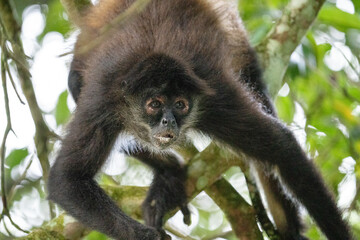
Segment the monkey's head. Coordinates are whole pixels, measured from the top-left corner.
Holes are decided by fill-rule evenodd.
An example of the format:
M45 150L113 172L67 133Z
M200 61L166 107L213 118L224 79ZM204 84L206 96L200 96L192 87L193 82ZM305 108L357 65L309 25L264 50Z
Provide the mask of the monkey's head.
M196 107L197 103L202 96L213 94L213 90L207 85L205 81L196 76L192 70L179 60L162 54L152 54L137 63L129 73L124 81L125 91L130 97L133 121L140 119L138 123L131 124L136 127L135 133L140 139L157 148L163 149L178 143L180 139L184 139L186 129L190 128L196 116Z

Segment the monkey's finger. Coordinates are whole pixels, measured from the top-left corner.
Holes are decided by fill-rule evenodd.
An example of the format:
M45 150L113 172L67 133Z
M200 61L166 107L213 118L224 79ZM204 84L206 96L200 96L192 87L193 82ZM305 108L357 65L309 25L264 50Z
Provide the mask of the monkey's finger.
M188 207L186 203L181 206L181 211L183 214L183 222L187 225L189 226L191 223L191 215Z

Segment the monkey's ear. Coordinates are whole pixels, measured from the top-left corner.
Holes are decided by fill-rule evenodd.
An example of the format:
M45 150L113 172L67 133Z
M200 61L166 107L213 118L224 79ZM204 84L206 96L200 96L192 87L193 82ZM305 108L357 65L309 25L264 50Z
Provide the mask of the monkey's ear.
M80 65L81 66L80 62L74 59L72 62L70 70L68 77L68 87L71 94L76 103L78 99L78 98L80 94L83 83L83 81L81 73L79 69Z

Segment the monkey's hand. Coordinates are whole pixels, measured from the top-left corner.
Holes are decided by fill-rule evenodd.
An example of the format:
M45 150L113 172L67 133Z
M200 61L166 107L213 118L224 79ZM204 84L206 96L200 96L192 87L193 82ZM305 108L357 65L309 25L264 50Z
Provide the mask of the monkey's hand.
M179 206L184 216L184 223L188 225L190 224L190 212L187 205L187 199L185 189L185 180L186 170L183 168L177 168L175 169L168 169L160 171L155 171L154 179L152 183L148 194L143 204L143 208L144 218L146 225L160 229L162 228L164 215L168 212Z

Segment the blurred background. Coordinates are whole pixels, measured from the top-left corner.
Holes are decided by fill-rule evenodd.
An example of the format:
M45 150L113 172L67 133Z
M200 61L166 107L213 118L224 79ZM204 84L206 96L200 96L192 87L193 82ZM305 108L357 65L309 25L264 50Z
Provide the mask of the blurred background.
M303 147L314 160L331 189L336 195L337 201L358 239L360 239L360 64L360 0L329 0L323 6L317 19L293 54L281 88L275 101L279 116L295 133ZM67 90L67 76L72 56L71 52L78 32L72 25L59 0L9 0L16 13L17 20L21 26L21 37L26 55L29 57L32 80L39 105L51 130L61 136L64 132L64 125L70 118L75 105ZM28 105L21 103L9 83L8 89L11 118L13 132L7 137L4 170L8 205L12 221L25 231L47 224L52 218L50 213L42 176L42 169L37 156L34 141L35 129ZM178 213L166 224L189 239L236 239L230 232L231 228L223 213L207 194L203 192L191 201L192 223L189 227L182 223L182 215ZM251 43L255 46L259 44L282 14L288 0L239 0L239 11L250 36ZM127 158L114 150L98 179L103 184L114 183L124 185L149 186L152 178L152 172L136 160ZM246 200L250 202L243 174L238 168L230 168L224 176ZM27 235L13 224L7 216L0 218L0 239L5 240ZM308 238L316 240L324 238L304 211ZM7 123L3 90L0 93L0 133L1 139ZM50 163L54 161L60 142L54 140L49 158ZM108 239L95 231L82 239ZM195 145L201 151L209 142L205 140ZM17 86L16 72L10 63L10 70ZM18 85L21 99L25 100L20 90ZM0 203L0 213L4 209ZM60 213L61 209L56 209L56 214Z

